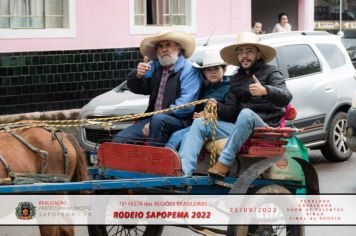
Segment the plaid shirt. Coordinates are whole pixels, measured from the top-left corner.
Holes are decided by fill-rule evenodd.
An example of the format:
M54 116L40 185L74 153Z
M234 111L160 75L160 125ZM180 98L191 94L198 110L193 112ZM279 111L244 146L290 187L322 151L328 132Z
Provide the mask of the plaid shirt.
M174 66L169 67L171 68L164 68L162 72L162 75L160 84L157 96L155 105L155 109L153 110L157 111L162 109L162 105L164 92L166 83L170 74L174 69Z

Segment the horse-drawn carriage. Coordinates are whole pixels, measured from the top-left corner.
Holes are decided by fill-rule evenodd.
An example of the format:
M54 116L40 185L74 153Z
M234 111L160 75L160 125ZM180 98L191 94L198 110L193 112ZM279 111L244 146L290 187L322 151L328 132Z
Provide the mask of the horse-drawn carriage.
M182 176L180 159L176 152L168 148L131 144L123 144L108 142L100 143L98 151L98 164L83 170L84 165L82 153L78 149L71 141L66 134L60 134L55 130L46 130L35 126L44 126L34 122L31 128L23 127L17 132L4 126L0 138L0 176L2 184L7 184L0 187L0 194L53 192L64 191L68 192L86 190L91 193L128 194L142 193L147 194L259 194L319 194L318 178L314 168L310 165L307 153L305 148L294 135L297 130L293 128L259 128L255 130L254 134L236 158L237 168L233 168L228 176L224 178L209 175L205 172L210 161L206 152L202 152L199 158L198 171L191 177ZM191 230L210 236L212 232L229 235L303 235L303 225L280 225L276 226L266 225L255 225L241 226L229 225L226 230L197 226L190 226ZM90 235L158 235L162 233L163 226L153 225L142 226L128 225L111 226L89 225L88 230ZM63 177L62 173L72 181L75 182L57 181ZM37 183L45 180L46 176L51 179L50 183ZM18 156L13 158L8 156Z

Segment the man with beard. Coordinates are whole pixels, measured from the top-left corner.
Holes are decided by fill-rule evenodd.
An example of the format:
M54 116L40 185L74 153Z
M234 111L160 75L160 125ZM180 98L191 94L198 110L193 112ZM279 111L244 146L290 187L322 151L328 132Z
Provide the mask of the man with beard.
M201 77L199 72L186 58L190 57L195 48L195 41L189 34L182 32L164 32L154 36L147 37L141 42L140 51L144 58L144 62L139 63L136 69L128 75L127 85L132 92L139 94L150 95L148 107L146 112L158 111L163 109L172 108L192 101L197 100L203 79ZM168 113L158 114L151 117L142 119L138 121L133 125L120 132L115 136L114 141L122 143L131 143L142 140L143 138L148 139L149 144L155 146L159 146L166 143L171 134L176 131L190 125L194 107L191 107L183 109L175 110ZM152 61L148 62L149 58Z
M216 139L229 138L217 162L208 172L222 177L226 176L237 154L244 143L250 136L256 127L273 126L279 126L285 111L284 107L288 105L292 98L291 94L287 88L282 74L276 66L265 64L274 58L276 54L275 49L269 46L258 43L258 36L250 32L240 33L237 39L237 43L223 48L220 53L222 58L226 63L240 67L236 75L232 76L229 92L224 104L211 99L209 103L213 105L217 105L218 117L219 119L217 123ZM211 138L212 134L212 125L205 125L204 119L195 119L188 134L182 143L179 153L182 160L184 174L189 177L193 172L197 165L197 157L203 145L206 138Z

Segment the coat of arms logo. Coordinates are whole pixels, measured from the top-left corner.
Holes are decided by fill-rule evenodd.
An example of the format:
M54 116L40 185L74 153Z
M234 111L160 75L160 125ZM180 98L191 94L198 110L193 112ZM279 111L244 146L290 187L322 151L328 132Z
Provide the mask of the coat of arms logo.
M36 216L36 211L36 206L35 206L30 202L21 202L18 205L17 209L16 207L16 213L15 213L18 219L27 220L29 220Z

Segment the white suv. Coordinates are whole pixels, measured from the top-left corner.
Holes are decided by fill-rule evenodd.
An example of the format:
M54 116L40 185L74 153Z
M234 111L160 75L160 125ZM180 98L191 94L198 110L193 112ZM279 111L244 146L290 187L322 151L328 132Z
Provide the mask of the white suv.
M331 161L345 161L352 155L352 151L346 145L344 133L346 122L346 114L351 105L351 97L356 86L356 72L346 51L339 37L325 32L292 32L290 33L280 33L268 34L259 36L262 43L272 46L277 49L277 57L270 63L277 65L285 76L287 85L293 95L292 105L297 108L298 114L296 119L288 124L303 130L298 136L307 147L321 150L325 158ZM82 118L105 116L116 116L144 112L148 102L147 96L136 95L127 90L125 82L116 88L95 98L82 108ZM111 138L120 130L129 124L115 124L110 130L105 130L99 126L86 127L81 129L81 142L87 150L92 150L98 142ZM218 49L236 42L236 35L225 35L197 40L197 49L191 59L195 61L201 60L202 51L211 48ZM232 70L237 69L231 66Z

